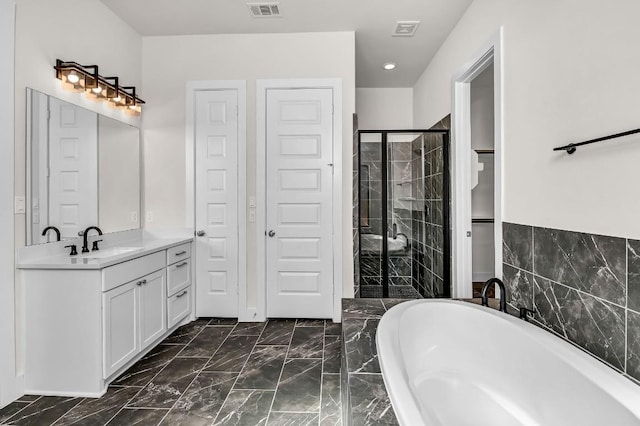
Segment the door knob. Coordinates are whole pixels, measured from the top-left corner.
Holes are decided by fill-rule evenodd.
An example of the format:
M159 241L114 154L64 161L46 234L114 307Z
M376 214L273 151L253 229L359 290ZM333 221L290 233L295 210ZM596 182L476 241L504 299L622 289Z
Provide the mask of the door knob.
M206 234L204 230L200 230L196 232L196 235L200 237L205 236Z
M275 231L271 230L268 232L268 236L270 237L274 237L275 235Z

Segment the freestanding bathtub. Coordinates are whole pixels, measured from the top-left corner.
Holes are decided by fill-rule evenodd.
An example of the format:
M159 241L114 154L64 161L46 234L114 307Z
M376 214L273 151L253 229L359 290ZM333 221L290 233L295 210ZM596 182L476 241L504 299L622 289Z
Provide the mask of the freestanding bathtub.
M424 425L481 426L519 425L562 426L585 425L640 425L640 387L614 370L572 345L532 324L500 312L466 302L449 300L420 300L400 304L390 309L381 319L376 338L378 355L385 385L400 424L410 426Z

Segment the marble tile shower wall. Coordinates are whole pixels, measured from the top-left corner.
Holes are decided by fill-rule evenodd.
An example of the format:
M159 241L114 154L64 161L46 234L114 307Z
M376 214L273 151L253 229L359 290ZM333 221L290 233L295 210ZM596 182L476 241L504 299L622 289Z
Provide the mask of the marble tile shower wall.
M596 235L510 223L503 223L503 273L510 304L516 307L524 306L536 310L535 320L539 325L574 343L619 371L640 381L640 241L615 237Z
M444 164L442 142L442 135L425 134L423 143L420 139L413 142L413 149L417 152L424 151L424 155L417 155L414 159L412 180L416 195L416 205L422 207L413 211L412 256L414 265L413 272L413 285L423 297L434 297L442 293L444 284L443 279L443 212L442 208L443 192L443 174Z
M354 286L354 297L358 297L360 292L360 263L359 259L360 251L360 239L359 220L360 206L359 201L360 197L359 188L359 157L358 134L358 119L357 114L353 114L353 132L352 181L353 185L352 198L352 221L353 243Z

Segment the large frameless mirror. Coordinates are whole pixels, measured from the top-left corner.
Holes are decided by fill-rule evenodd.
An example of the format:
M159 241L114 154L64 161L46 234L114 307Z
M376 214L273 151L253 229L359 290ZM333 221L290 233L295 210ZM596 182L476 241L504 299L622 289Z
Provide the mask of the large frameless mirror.
M42 235L47 227L54 226L61 232L61 239L74 238L88 226L97 225L106 233L140 228L140 133L138 128L28 88L27 93L27 226L26 245L56 241L57 235L53 232Z

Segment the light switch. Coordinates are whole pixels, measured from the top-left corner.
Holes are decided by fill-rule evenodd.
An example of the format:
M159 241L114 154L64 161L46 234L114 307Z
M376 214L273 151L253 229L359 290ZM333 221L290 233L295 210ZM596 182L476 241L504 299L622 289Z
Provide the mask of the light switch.
M250 208L255 208L256 206L256 200L255 196L251 196L250 195L248 204Z
M249 210L249 217L248 221L251 223L255 223L256 221L256 215L255 208L254 210L253 208Z
M25 197L23 196L16 196L15 199L15 213L18 214L23 214L26 212L25 201Z

